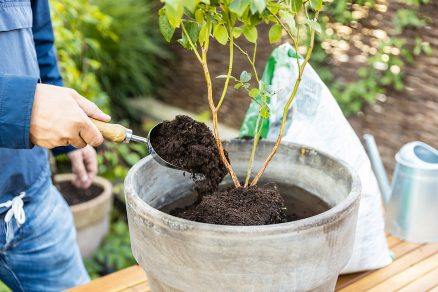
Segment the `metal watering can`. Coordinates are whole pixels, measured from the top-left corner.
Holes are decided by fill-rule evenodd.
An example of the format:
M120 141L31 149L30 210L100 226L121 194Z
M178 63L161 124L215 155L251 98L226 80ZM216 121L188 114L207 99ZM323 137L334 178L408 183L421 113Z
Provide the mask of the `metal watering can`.
M385 216L386 229L392 234L397 237L407 241L422 243L433 242L438 241L438 150L422 142L412 142L407 144L402 147L395 157L397 163L394 171L392 185L390 185L373 136L369 135L364 136L366 146L371 162L372 167L378 180L379 187L382 193L386 211Z

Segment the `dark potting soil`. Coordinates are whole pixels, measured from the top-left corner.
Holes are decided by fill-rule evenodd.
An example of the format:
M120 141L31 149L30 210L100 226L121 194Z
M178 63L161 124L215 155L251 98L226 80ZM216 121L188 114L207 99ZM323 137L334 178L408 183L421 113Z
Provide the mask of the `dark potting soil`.
M172 215L194 221L214 224L231 225L262 225L280 223L287 221L284 201L277 189L273 187L230 188L226 190L218 190L220 183L227 173L226 169L221 160L213 134L205 124L196 121L187 116L177 116L174 120L164 122L150 139L155 151L165 160L177 166L190 171L195 182L195 190L198 195L194 203L186 208L173 210Z
M254 186L245 188L232 188L222 191L218 191L210 195L203 197L201 202L183 209L175 209L171 214L178 217L194 221L213 224L226 225L265 225L286 222L287 220L285 210L284 201L276 188L267 188Z
M96 197L102 193L103 189L96 185L92 185L87 189L81 189L74 186L70 181L63 182L57 183L56 182L56 186L67 202L70 206L82 203L90 200Z
M227 173L227 171L220 158L218 150L213 134L207 126L203 123L198 122L187 116L179 115L174 120L163 122L162 126L158 128L154 136L150 137L150 141L158 155L167 161L192 173L195 181L195 188L200 196L211 194L217 189L219 184ZM204 177L197 175L201 173Z
M303 219L317 215L330 209L330 206L325 201L305 190L296 186L280 183L276 183L275 188L280 194L284 201L285 209L282 209L286 216L286 222L289 222ZM196 201L196 194L192 192L188 192L179 199L167 205L163 206L160 210L175 216L197 221L196 219L189 218L188 216L193 216L194 212L198 205L193 203ZM271 189L274 188L273 184L265 185L265 188ZM219 212L217 215L222 216ZM227 225L231 225L230 223L226 223Z

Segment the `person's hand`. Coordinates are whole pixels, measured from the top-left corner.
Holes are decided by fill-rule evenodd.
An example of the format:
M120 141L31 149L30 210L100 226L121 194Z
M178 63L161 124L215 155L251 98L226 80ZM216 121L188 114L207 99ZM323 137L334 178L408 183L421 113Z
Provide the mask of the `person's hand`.
M63 87L41 84L37 84L30 122L30 139L33 144L47 148L53 148L59 146L73 145L77 148L82 148L89 144L95 146L100 145L103 141L103 137L97 128L91 121L89 117L106 122L110 122L110 117L104 113L93 103L82 96L72 89Z
M67 154L71 162L72 167L72 171L75 176L73 184L78 188L86 189L90 187L97 173L97 166L96 151L92 146L88 145L86 147L70 152Z

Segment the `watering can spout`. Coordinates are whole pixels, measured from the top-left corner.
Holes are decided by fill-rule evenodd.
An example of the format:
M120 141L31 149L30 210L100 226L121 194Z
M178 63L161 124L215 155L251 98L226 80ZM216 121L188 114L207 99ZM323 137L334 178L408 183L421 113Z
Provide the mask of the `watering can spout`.
M380 189L383 196L383 200L385 204L389 201L391 194L391 190L387 175L380 156L375 140L373 136L369 134L365 134L364 137L366 147L371 163L372 168L376 176L378 183Z

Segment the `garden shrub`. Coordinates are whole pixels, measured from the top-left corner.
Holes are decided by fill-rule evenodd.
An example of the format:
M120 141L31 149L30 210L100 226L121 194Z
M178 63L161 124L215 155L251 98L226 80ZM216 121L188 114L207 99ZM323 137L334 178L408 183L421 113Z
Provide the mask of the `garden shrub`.
M102 53L102 47L98 41L85 33L92 28L108 38L116 38L110 29L112 18L105 14L95 5L86 0L71 0L57 1L51 0L52 20L55 37L58 60L60 69L66 86L73 88L81 94L94 102L105 111L108 112L109 108L109 99L107 94L102 88L95 75L101 67L100 61L89 56L97 56Z
M97 54L93 52L93 58L99 61L101 66L97 72L97 77L103 88L111 97L111 113L117 117L127 118L131 115L125 102L127 98L139 96L150 96L154 94L157 87L163 84L165 74L165 66L161 65L171 56L157 28L158 21L157 17L156 6L160 2L152 0L124 0L120 1L106 0L95 0L94 3L106 14L111 16L113 21L109 24L109 29L115 37L109 37L101 32L98 27L94 27L87 33L97 40L103 49Z

